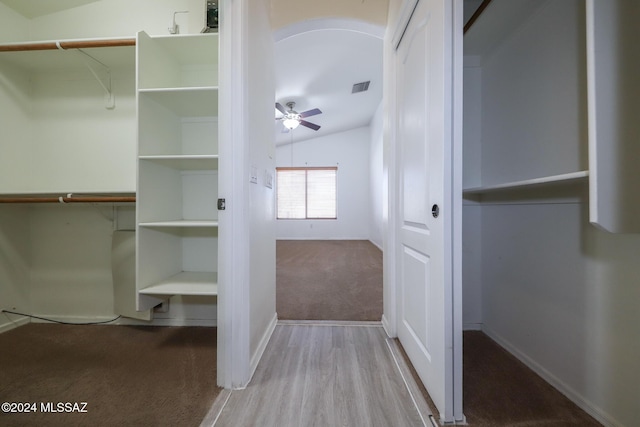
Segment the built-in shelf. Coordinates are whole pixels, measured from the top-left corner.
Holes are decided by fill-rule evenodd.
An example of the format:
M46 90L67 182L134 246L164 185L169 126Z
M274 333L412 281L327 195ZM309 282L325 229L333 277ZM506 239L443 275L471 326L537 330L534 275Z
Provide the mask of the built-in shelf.
M110 191L69 191L61 192L17 191L18 192L3 191L0 195L0 197L23 197L34 198L38 197L47 198L56 197L54 198L65 197L119 197L136 197L136 192Z
M150 36L141 31L137 37L138 59L137 91L138 111L138 204L136 212L137 230L137 310L147 310L173 295L217 296L217 271L219 224L217 220L218 172L218 37L208 35L185 35L174 37Z
M181 272L177 274L148 287L139 290L139 293L147 295L160 295L164 296L177 295L210 296L216 296L218 293L217 274L213 272Z
M165 88L139 89L139 95L145 96L175 113L181 117L192 117L217 116L218 112L218 87L212 86L207 87Z
M518 189L523 189L533 187L552 186L568 184L582 181L586 182L589 174L587 170L570 173L550 176L500 184L487 186L476 187L464 189L464 194L466 195L481 194Z
M139 157L140 160L150 161L163 166L180 170L213 170L218 168L218 155L148 155Z
M218 221L214 220L174 220L170 221L163 221L143 222L139 223L139 227L152 228L205 228L209 227L213 228L218 227Z

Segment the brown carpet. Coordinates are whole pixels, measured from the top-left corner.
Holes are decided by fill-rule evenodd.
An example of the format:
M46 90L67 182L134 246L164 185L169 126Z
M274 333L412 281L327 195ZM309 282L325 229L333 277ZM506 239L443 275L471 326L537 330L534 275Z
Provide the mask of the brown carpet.
M470 426L543 426L547 427L564 426L600 426L600 424L516 358L484 334L476 331L465 331L464 336L464 352L463 359L464 387L463 394L465 413Z
M602 425L586 413L516 358L483 333L478 331L464 331L463 376L463 411L470 427L593 427ZM425 388L419 380L414 369L409 367L434 415L438 413ZM405 360L409 360L404 352Z
M47 324L29 324L0 335L0 402L28 402L37 404L38 413L10 414L0 413L1 426L198 426L220 391L216 384L216 328L193 327L76 326ZM87 402L86 413L41 413L41 402Z
M330 320L353 321L381 321L383 306L382 265L382 252L369 241L354 240L330 241L304 241L278 240L276 246L277 266L276 307L279 319L286 320Z

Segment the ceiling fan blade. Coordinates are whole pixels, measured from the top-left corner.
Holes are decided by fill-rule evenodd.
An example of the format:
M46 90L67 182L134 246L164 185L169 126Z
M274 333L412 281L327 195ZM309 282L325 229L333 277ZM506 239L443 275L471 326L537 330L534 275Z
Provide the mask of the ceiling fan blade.
M283 114L287 114L287 112L286 110L280 103L276 102L275 104L275 108Z
M320 109L316 108L311 110L310 110L300 113L300 117L303 118L309 117L314 115L321 114L322 112Z
M300 120L300 125L302 125L315 131L319 130L321 126L318 125L304 120Z

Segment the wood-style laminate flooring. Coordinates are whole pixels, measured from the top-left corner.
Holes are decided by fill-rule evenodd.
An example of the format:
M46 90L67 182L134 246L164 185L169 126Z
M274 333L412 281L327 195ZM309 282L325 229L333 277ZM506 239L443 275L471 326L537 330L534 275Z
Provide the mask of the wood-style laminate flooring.
M245 390L227 393L226 402L219 403L202 425L221 427L247 427L251 426L270 427L352 426L365 427L371 426L390 427L430 426L429 410L420 393L411 393L407 387L416 387L411 376L401 374L404 362L395 348L393 340L388 339L380 325L352 326L321 324L305 324L301 325L279 324L275 330L251 382Z

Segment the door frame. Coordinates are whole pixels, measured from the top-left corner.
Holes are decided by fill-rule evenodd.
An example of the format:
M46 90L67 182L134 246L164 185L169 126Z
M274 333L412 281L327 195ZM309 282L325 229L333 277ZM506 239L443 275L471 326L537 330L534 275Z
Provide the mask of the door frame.
M453 371L446 374L452 377L453 390L452 401L454 405L450 408L441 408L441 422L446 423L464 422L462 395L462 225L462 131L463 45L463 0L440 0L450 4L449 13L454 30L450 45L447 49L451 52L452 80L450 115L452 133L449 154L452 190L448 197L453 217L450 244L446 249L450 252L450 279L451 287L448 291L451 304L451 333L453 345L451 366ZM395 23L390 23L390 31L386 37L384 49L386 58L384 74L385 86L384 97L386 115L384 161L384 167L388 175L387 196L387 213L384 224L386 237L383 242L384 284L384 303L383 326L390 337L397 337L398 314L396 305L399 298L400 289L397 281L397 264L396 253L399 241L396 225L399 213L399 203L398 188L399 182L398 147L396 143L397 131L397 100L395 89L397 74L393 58L414 10L420 0L403 0Z

